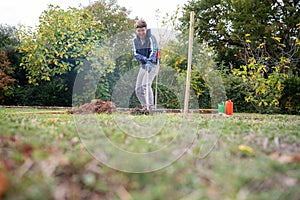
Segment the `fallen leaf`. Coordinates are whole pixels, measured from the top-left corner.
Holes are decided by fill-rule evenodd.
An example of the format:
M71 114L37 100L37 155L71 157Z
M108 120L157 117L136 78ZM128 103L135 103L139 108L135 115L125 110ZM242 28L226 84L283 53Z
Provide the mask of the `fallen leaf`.
M79 142L79 138L77 137L73 137L71 140L71 144L73 145Z
M60 157L60 165L64 165L65 166L70 164L70 162L69 158L63 155L63 156Z
M274 140L275 146L278 151L280 148L279 138L277 137L275 137Z
M30 169L33 165L34 164L33 160L29 157L28 157L23 164L19 169L19 176L22 177L26 172L30 170Z
M96 159L92 159L92 161L86 164L85 169L87 171L92 172L98 174L100 174L102 172L102 168L100 167L99 163Z
M251 147L244 145L239 145L238 148L240 151L247 152L253 154L254 152L254 151Z
M121 186L116 190L118 191L116 191L118 195L121 200L131 200L133 199L129 192L122 186Z
M17 143L19 140L17 137L13 136L0 136L0 148L1 146L6 147L13 143Z
M0 164L1 162L4 169L9 171L14 169L16 168L16 164L12 159L8 159L2 158L0 160Z
M67 199L68 195L70 192L70 185L67 183L62 183L58 185L57 184L56 188L53 193L53 199L56 200L63 200Z
M267 149L269 141L268 137L267 139L266 137L263 142L263 148L266 149Z
M39 165L43 175L46 177L51 177L57 167L60 163L60 159L61 155L52 155L50 156L46 159L39 162Z
M270 155L271 159L275 160L281 163L288 164L296 163L300 163L300 154L293 154L289 155L285 154L280 154L275 152Z
M5 192L8 187L9 184L8 179L5 173L0 171L0 199L4 194Z
M82 182L87 186L91 187L92 186L96 183L97 178L95 174L91 173L87 173L85 174L84 174L82 178Z
M26 156L30 157L33 150L33 149L32 145L28 144L24 144L23 146L22 144L21 151L24 156Z

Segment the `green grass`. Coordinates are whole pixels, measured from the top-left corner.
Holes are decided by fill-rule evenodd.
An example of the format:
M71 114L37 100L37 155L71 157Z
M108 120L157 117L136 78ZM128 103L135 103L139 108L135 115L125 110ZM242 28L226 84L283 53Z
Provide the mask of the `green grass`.
M167 114L152 116L131 116L120 114L92 116L96 121L96 127L89 124L78 125L79 115L57 114L38 114L42 110L32 109L11 109L0 108L0 173L4 174L8 179L9 184L1 194L1 185L5 181L0 177L0 194L3 199L59 199L65 197L69 199L152 199L235 199L298 199L300 195L300 116L245 114L235 114L229 118L219 115L204 115L194 114L186 118L176 114ZM148 173L126 173L110 168L94 159L90 153L99 145L103 145L103 139L108 138L112 145L129 152L144 153L162 149L176 139L185 139L186 135L189 140L196 137L188 151L178 160L159 170ZM139 131L131 125L129 121L137 123L141 128L150 126L157 130L153 136L146 131ZM136 160L130 160L130 166L137 168L144 165ZM121 168L126 166L127 158L120 159L115 155ZM170 158L176 149L173 150L163 158ZM82 142L88 141L84 144L90 148L88 152ZM127 118L124 124L117 123ZM101 133L97 132L97 127L101 127Z

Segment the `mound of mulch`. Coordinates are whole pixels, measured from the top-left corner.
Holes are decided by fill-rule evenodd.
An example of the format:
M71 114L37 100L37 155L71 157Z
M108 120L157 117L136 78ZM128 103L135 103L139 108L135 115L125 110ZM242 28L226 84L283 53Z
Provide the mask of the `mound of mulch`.
M82 105L78 107L75 107L69 110L68 113L71 114L91 114L96 113L100 114L103 113L110 114L114 112L115 111L115 107L113 103L110 101L104 101L100 99L96 99L91 102L92 103L87 103Z

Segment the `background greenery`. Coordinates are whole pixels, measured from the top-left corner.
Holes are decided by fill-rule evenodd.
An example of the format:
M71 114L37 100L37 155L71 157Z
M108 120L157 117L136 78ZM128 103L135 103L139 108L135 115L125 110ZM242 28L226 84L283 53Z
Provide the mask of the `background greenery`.
M199 51L193 54L193 67L191 86L201 108L214 108L216 98L211 96L213 90L218 91L225 90L226 94L221 93L218 97L217 101L233 100L235 111L244 112L299 114L299 97L300 93L299 70L300 2L290 0L236 1L218 0L191 0L175 13L162 17L162 28L171 23L173 28L179 32L177 40L171 40L161 49L163 53L161 60L163 64L174 69L179 77L185 78L187 62L187 38L189 27L189 11L195 11L195 46ZM8 105L32 105L71 106L72 100L72 92L74 81L82 66L91 55L95 56L94 47L104 47L109 39L122 32L134 32L133 27L134 19L129 19L129 11L125 8L118 6L117 1L97 1L87 7L62 9L57 6L49 6L41 15L38 27L12 27L8 25L0 25L0 73L0 96L1 104ZM100 76L96 97L105 100L110 100L115 84L123 74L132 69L138 68L138 64L133 58L130 51L117 57L102 56L110 54L110 49L105 49L99 57L104 57L104 60L98 60L92 64L94 69L104 71ZM216 70L222 77L224 88L220 90L210 84L210 80L205 79L205 68ZM166 102L171 98L160 89L159 100L169 108L177 108L176 99L170 100L171 104ZM136 100L130 105L134 107L139 105ZM210 58L207 64L202 61ZM130 43L130 38L125 39ZM206 53L200 53L205 49Z

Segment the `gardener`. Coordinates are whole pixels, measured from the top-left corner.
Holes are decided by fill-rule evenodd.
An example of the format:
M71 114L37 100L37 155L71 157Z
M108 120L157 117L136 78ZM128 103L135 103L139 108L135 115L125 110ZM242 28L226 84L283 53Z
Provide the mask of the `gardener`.
M136 22L135 26L136 32L136 36L133 41L133 54L135 58L139 61L140 67L136 82L136 86L135 91L138 98L144 110L152 110L154 104L153 92L151 86L153 81L156 74L157 62L156 54L158 50L158 46L156 38L151 34L151 30L146 28L148 27L146 23L142 18ZM147 96L146 91L149 91ZM147 99L148 96L148 101Z

